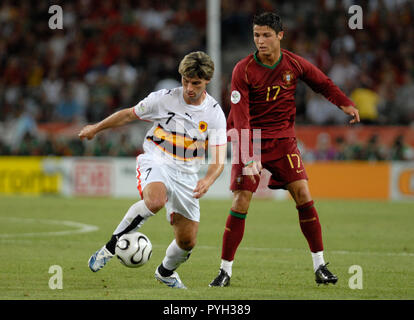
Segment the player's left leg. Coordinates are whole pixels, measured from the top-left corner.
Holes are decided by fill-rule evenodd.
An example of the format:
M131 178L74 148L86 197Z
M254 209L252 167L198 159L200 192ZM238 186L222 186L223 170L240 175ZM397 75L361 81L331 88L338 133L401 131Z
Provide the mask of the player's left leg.
M311 252L316 282L325 284L330 283L337 283L338 278L329 271L326 266L323 255L323 247L322 232L318 214L311 196L307 180L303 179L289 183L286 187L295 201L299 216L299 221L302 232L308 243Z
M119 224L114 231L112 237L106 245L106 248L113 254L115 254L115 248L117 241L122 235L134 230L136 231L145 223L147 219L153 216L164 207L167 200L167 189L164 183L159 181L148 183L145 187L142 194L143 199L133 204L129 209Z
M175 270L188 259L196 243L196 239L197 235L199 222L189 219L178 213L171 214L171 223L174 229L175 239L171 242L166 251L166 254L162 262L155 271L155 276L157 280L164 283L170 287L184 289L186 288Z

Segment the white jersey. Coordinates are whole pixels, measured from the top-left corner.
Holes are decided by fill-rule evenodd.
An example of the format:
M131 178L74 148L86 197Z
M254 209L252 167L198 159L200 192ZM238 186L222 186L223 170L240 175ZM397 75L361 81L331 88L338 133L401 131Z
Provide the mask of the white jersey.
M154 161L161 161L171 167L184 172L194 173L198 172L205 158L206 149L208 145L213 146L226 144L227 141L225 116L218 102L207 93L201 105L191 105L186 103L183 97L183 88L179 87L170 90L164 89L151 93L134 107L134 112L139 119L153 122L153 125L147 133L143 146L145 152L154 156Z

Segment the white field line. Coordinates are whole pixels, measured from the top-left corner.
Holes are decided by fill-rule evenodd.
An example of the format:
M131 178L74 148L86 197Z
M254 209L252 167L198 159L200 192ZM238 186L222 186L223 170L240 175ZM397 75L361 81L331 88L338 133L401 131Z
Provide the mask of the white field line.
M0 221L4 219L15 223L44 224L61 225L69 227L76 229L51 232L40 232L18 233L12 233L0 234L0 238L16 238L25 237L48 236L60 236L64 235L84 233L91 232L95 231L99 229L97 226L91 225L86 224L73 221L60 220L40 219L24 218L4 217L0 217Z

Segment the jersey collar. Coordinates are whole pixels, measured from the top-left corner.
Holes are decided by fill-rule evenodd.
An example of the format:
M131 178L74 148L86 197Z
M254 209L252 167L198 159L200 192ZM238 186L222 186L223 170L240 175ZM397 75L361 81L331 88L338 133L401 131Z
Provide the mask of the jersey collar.
M280 56L278 60L273 66L266 65L261 62L257 57L257 55L258 51L257 50L254 54L254 58L257 63L262 66L273 70L274 69L277 67L280 62L282 58L283 53L282 52L281 50L280 52Z

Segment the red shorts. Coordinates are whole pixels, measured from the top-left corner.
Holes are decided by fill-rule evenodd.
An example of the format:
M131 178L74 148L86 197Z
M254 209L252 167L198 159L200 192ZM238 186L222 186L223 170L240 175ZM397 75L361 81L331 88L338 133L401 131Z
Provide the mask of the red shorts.
M261 142L261 162L264 168L268 170L272 175L267 186L271 189L286 189L286 185L297 180L308 179L297 145L296 138L263 139ZM259 184L259 180L256 176L256 183L252 182L249 177L242 174L243 164L232 164L230 189L233 191L238 190L247 190L253 192L257 190Z

